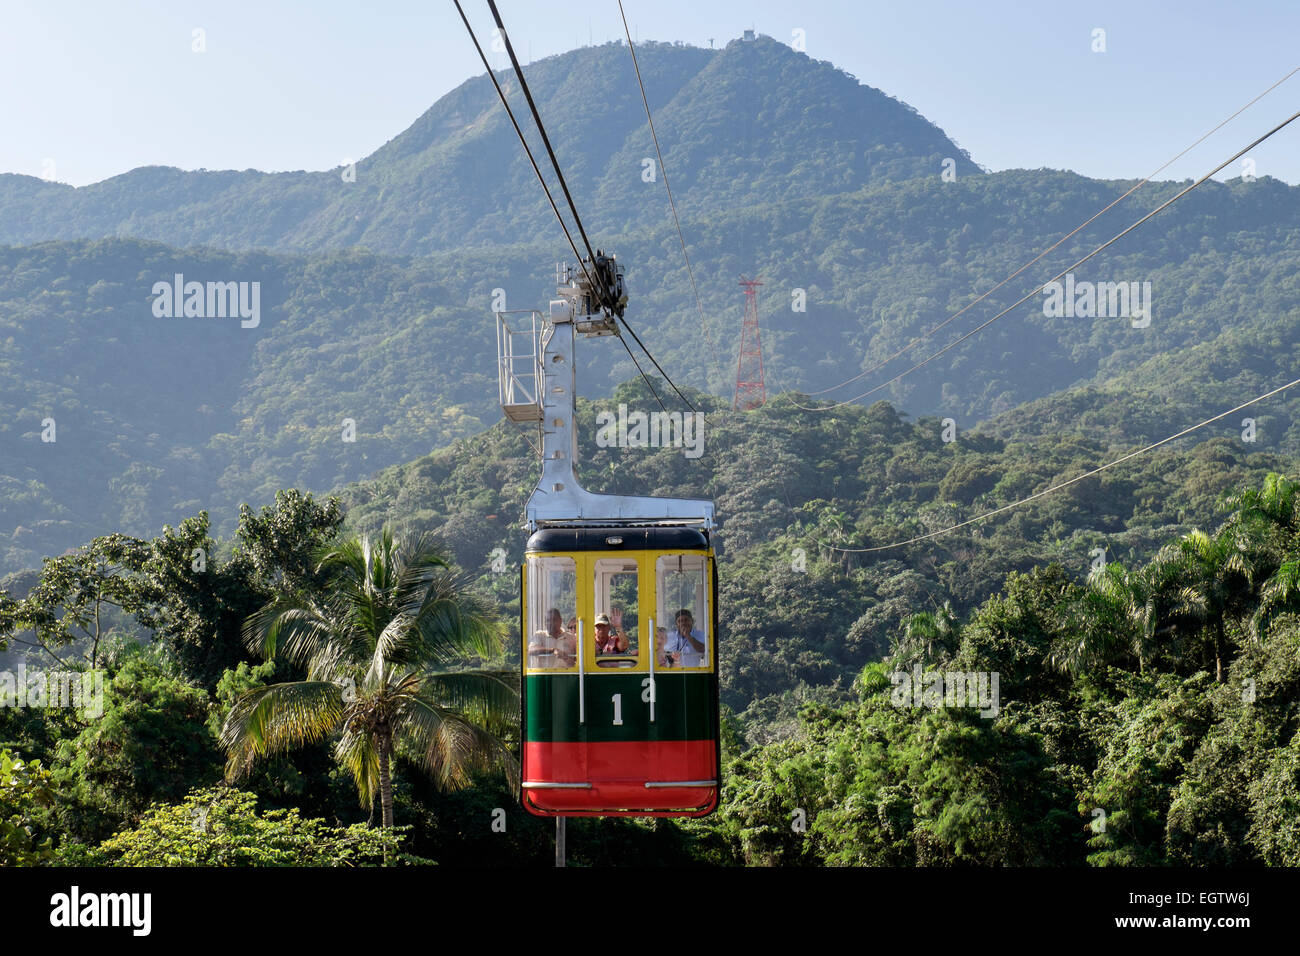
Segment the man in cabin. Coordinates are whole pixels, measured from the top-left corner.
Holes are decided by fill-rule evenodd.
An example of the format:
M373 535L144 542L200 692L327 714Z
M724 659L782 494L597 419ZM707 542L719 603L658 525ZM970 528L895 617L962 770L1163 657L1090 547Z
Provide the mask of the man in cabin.
M612 625L610 616L603 613L597 616L595 620L595 641L597 654L619 654L627 652L629 645L626 635L621 626L621 609L614 609L619 620L617 625Z
M664 646L667 666L697 667L702 665L706 647L706 636L702 630L694 628L693 615L689 609L680 609L676 617L676 630L667 639Z
M576 659L576 634L564 629L561 612L556 608L551 608L547 615L547 628L535 633L529 642L528 649L529 667L571 667Z

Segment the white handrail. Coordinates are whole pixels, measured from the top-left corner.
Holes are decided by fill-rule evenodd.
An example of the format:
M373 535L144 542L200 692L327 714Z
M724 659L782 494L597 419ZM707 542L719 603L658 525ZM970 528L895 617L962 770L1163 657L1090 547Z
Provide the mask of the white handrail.
M577 648L579 675L579 716L580 724L585 724L585 661L583 620L579 617L577 635Z
M540 313L535 310L518 310L513 312L497 312L498 366L499 401L503 408L509 406L539 404L541 395L544 372L542 362L542 346L539 340L539 321ZM527 312L532 322L529 330L515 330L510 327L507 316ZM527 350L516 351L516 337L527 337Z
M649 674L650 682L650 696L649 700L650 706L649 719L652 725L655 721L655 710L657 685L655 677L655 666L657 655L656 633L654 620L652 616L648 621L649 648L650 654Z

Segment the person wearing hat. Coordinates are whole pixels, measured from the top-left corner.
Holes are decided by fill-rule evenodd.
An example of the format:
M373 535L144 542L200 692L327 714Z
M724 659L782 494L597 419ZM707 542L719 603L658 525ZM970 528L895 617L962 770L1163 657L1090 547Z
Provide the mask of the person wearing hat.
M626 653L630 644L621 626L621 609L615 608L616 623L612 624L610 615L603 613L596 616L595 623L595 642L597 654L605 654Z

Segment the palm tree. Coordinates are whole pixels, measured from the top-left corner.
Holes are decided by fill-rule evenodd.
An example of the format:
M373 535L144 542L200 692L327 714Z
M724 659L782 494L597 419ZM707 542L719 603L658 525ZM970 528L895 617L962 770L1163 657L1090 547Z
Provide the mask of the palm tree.
M1257 642L1263 637L1274 614L1281 608L1290 607L1294 609L1300 596L1300 560L1291 560L1282 564L1260 589L1259 602L1257 609L1251 620L1251 632Z
M468 592L443 555L424 537L399 542L387 527L375 541L366 536L346 540L319 556L319 568L329 582L327 593L293 593L280 596L246 619L245 644L268 659L278 655L306 669L306 680L258 688L237 701L226 720L219 739L228 752L227 777L233 779L248 771L257 758L334 737L334 758L352 772L362 807L372 808L379 795L383 828L393 827L392 759L400 753L420 763L444 789L466 785L469 769L501 759L512 773L515 763L497 735L517 713L517 683L512 672L478 669L476 662L497 656L500 632L482 601Z
M1239 537L1249 554L1255 570L1255 580L1264 582L1260 588L1258 606L1251 619L1250 630L1256 640L1260 639L1272 617L1280 608L1294 607L1300 595L1300 564L1295 557L1300 540L1300 483L1278 473L1269 473L1260 489L1247 488L1233 499L1235 511L1228 525Z
M949 602L945 601L942 607L934 612L920 612L912 615L905 621L903 638L895 651L895 659L900 666L908 667L916 663L931 664L937 658L948 658L955 652L960 644L961 625Z
M1222 683L1224 658L1227 651L1225 628L1227 617L1244 607L1252 597L1255 572L1249 553L1249 540L1240 528L1229 525L1213 536L1198 530L1194 530L1160 552L1154 563L1168 565L1179 585L1174 614L1185 629L1208 634L1215 663L1216 682Z
M1234 522L1263 529L1285 538L1293 537L1297 530L1297 520L1300 516L1297 509L1300 497L1300 483L1278 473L1268 473L1261 489L1248 488L1236 495L1232 502L1235 508Z
M1137 571L1130 571L1118 562L1110 562L1093 570L1089 575L1086 591L1068 606L1061 630L1067 635L1057 641L1049 659L1059 669L1075 674L1112 663L1118 658L1128 656L1135 659L1142 674L1157 652L1159 636L1170 629L1164 620L1168 599L1167 575L1162 567L1154 564Z

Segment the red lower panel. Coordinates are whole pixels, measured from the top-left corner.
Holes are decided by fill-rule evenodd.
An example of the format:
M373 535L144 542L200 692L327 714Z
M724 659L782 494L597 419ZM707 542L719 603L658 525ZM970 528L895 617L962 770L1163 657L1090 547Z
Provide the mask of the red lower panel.
M713 740L676 741L570 742L525 742L522 769L524 807L534 815L611 816L704 816L717 808L718 785L662 787L646 787L646 783L715 780L718 771L716 746ZM589 783L591 788L564 788L532 787L528 784Z

